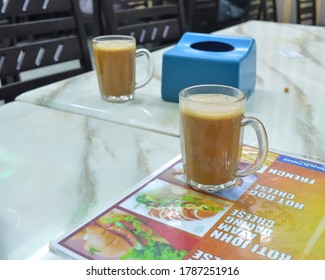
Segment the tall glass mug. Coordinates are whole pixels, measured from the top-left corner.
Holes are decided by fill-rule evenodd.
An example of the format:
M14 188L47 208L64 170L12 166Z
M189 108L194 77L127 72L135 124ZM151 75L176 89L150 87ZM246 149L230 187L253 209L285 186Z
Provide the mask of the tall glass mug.
M102 98L105 100L113 102L121 102L130 100L134 98L134 92L136 88L144 87L152 78L154 73L154 63L150 53L147 49L136 49L136 42L134 37L121 35L107 35L97 37L92 40L97 76ZM138 84L136 81L136 58L143 55L146 57L148 62L148 70L146 74Z
M262 123L256 118L244 116L246 104L246 95L239 89L221 85L198 85L182 90L179 95L179 102L181 118L181 144L183 164L187 183L196 189L211 192L219 191L227 189L236 185L239 177L246 176L258 170L262 165L266 157L268 149L268 141L266 132ZM258 153L256 161L245 169L238 168L241 156L243 129L244 126L250 126L256 131L259 146Z

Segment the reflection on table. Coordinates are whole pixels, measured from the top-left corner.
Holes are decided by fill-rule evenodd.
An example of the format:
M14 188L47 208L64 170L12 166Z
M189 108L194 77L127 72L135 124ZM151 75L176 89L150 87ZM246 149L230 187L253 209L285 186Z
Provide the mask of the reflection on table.
M0 221L1 225L0 238L0 259L27 259L37 255L41 249L48 250L48 242L54 239L60 234L80 223L84 219L92 215L109 202L116 199L128 189L180 153L179 142L177 138L99 120L17 101L0 106L0 194Z

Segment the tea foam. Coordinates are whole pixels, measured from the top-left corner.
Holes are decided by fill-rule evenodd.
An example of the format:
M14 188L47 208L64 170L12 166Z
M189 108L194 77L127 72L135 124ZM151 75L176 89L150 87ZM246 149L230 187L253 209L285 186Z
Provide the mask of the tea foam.
M212 93L210 94L194 94L187 97L187 100L184 100L182 104L182 111L204 117L219 117L221 116L228 117L240 114L243 114L244 110L244 103L240 101L235 97L222 94L216 94Z

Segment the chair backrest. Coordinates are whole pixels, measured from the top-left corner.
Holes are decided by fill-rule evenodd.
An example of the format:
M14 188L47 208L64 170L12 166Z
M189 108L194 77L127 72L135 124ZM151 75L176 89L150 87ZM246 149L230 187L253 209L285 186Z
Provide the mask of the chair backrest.
M314 0L296 0L297 14L297 23L300 24L305 24L316 25L316 1Z
M84 23L86 27L86 34L89 36L97 36L101 34L102 34L101 11L100 2L97 0L79 0L79 4L81 11L81 16Z
M272 21L276 22L278 21L277 14L277 9L276 0L263 0L263 9L262 7L263 13L263 19L267 21Z
M63 1L47 0L17 0L13 1L1 1L0 6L0 20L5 22L0 27L0 41L7 44L0 44L0 76L1 80L0 95L0 100L7 102L13 101L18 95L26 91L73 76L92 70L92 66L86 37L84 27L80 19L80 12L77 0L67 0ZM48 67L61 63L60 67ZM27 74L33 72L33 74Z
M102 19L104 27L104 33L109 34L130 35L136 38L137 46L142 46L152 50L158 49L177 42L183 34L185 26L184 9L182 4L182 0L172 0L164 1L160 0L142 1L127 0L123 1L113 0L100 0L102 9Z
M217 30L217 19L219 4L219 0L184 0L184 4L187 17L187 27L189 31L195 32L210 33Z
M252 20L259 20L262 18L262 14L263 4L262 0L248 0L248 3L247 3L245 12L243 20L245 21Z

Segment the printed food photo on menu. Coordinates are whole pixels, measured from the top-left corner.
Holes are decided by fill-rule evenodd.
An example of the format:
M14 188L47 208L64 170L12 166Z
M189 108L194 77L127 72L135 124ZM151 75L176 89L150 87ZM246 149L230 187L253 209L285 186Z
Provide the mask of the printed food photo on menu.
M163 259L183 259L188 253L191 248L196 244L198 240L185 235L175 233L174 236L166 234L166 239L160 234L166 231L167 227L163 228L155 226L154 223L148 223L142 219L118 209L114 209L89 223L73 234L61 242L61 245L71 250L87 259Z
M121 204L120 206L131 211L134 211L144 216L149 217L160 222L185 231L198 236L203 236L220 218L227 210L231 207L232 203L203 193L198 192L189 188L179 186L157 179L150 183L143 189L132 196Z

